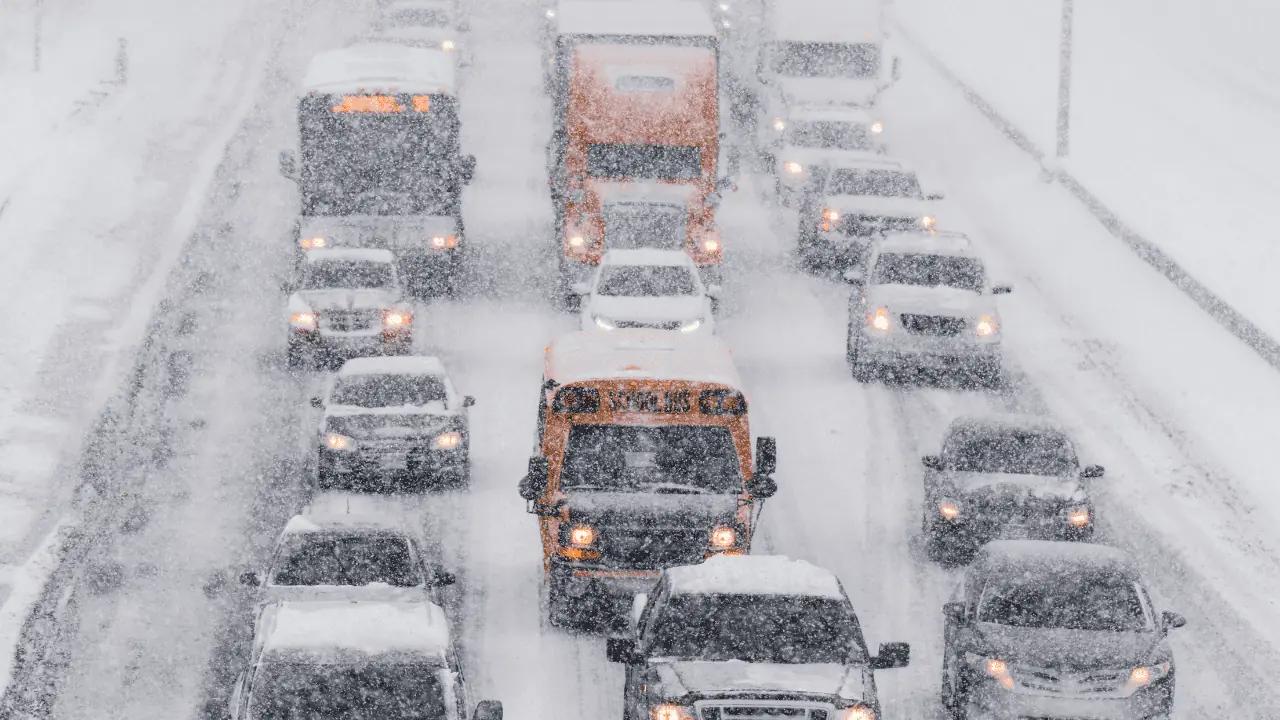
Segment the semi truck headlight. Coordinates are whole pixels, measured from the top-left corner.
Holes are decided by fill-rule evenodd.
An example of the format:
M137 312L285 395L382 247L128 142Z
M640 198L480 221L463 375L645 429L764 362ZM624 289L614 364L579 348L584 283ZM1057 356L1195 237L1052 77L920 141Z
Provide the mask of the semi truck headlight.
M710 546L720 550L731 549L737 544L737 532L733 527L725 526L720 526L713 529L710 535Z
M318 316L313 312L299 312L291 314L290 321L291 326L303 330L312 330L316 328L318 320Z
M352 450L354 448L355 442L353 438L339 433L330 432L325 434L325 444L328 449L341 452Z
M584 524L580 524L572 527L569 532L569 540L570 544L576 547L589 547L595 543L597 536L595 528L590 525Z

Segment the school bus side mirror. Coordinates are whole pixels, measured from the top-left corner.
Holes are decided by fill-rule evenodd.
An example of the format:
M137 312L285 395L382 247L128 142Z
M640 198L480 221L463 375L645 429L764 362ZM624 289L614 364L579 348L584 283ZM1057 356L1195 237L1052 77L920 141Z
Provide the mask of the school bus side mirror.
M529 458L528 469L526 474L519 484L519 492L522 498L528 501L536 500L545 492L548 481L549 470L547 458L539 456Z
M772 437L758 437L756 443L755 475L772 476L776 471L776 439Z

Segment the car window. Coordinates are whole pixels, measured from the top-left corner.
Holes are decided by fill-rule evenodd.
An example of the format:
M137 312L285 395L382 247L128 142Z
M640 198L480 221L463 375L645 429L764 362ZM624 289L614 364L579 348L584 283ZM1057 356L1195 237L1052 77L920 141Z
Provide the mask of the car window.
M587 151L587 172L589 176L600 178L621 178L625 179L640 178L666 180L697 180L701 175L702 156L700 147L632 144L591 144Z
M597 490L619 492L739 493L743 487L738 455L728 428L705 426L660 426L576 425L570 431L561 477L561 485L567 490Z
M447 395L442 379L433 375L374 374L340 377L335 384L329 402L336 405L345 405L369 408L415 406L423 406L433 402L445 402Z
M320 718L343 718L353 720L379 720L383 718L396 718L400 720L445 720L447 704L443 685L437 668L422 663L368 664L334 664L270 662L264 663L255 676L250 709L251 720L316 720Z
M835 663L864 662L866 657L858 623L847 603L836 599L785 595L690 594L671 596L654 622L645 650L647 656L719 662L733 660L769 663Z
M872 148L871 138L866 127L855 123L836 121L794 121L787 126L786 141L790 144L801 147L848 150L867 150Z
M415 565L407 542L403 538L358 536L335 537L317 534L307 534L289 541L277 561L278 566L273 580L276 585L295 586L329 585L354 586L382 583L398 587L412 587L422 583L423 579Z
M913 198L920 199L922 195L916 176L912 173L888 169L856 169L843 168L832 170L827 177L826 194L839 195L894 197Z
M693 296L697 289L691 270L683 266L614 265L603 268L596 292L603 296L626 297Z
M1078 470L1078 460L1069 439L1058 433L1009 430L980 434L962 433L949 438L944 444L943 454L944 464L951 469L961 472L996 473L1063 476L1075 474Z
M873 77L878 73L880 62L880 48L874 43L779 42L774 45L772 70L782 76L799 77L862 78ZM820 23L821 19L815 18L815 23Z
M944 286L977 292L981 291L985 283L985 272L981 262L975 258L915 253L884 253L877 258L872 274L872 281L877 284L894 284L933 287Z
M310 261L304 266L301 288L310 290L355 288L356 289L391 289L394 284L394 275L392 267L389 263L365 261L335 260Z
M978 621L1008 626L1118 632L1152 630L1154 622L1139 586L1129 578L1100 571L1064 572L1051 571L1022 574L994 579L986 583L979 600Z
M683 206L661 203L617 202L605 204L603 213L605 247L610 248L626 249L635 248L683 249L686 237L687 211Z

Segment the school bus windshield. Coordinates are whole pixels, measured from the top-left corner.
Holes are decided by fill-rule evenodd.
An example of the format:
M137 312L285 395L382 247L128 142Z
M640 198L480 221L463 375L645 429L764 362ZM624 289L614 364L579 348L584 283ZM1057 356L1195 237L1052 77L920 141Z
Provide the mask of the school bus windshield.
M743 482L738 456L730 430L725 427L677 425L656 426L594 425L576 425L570 430L560 482L564 490L624 492L646 492L690 494L738 494Z

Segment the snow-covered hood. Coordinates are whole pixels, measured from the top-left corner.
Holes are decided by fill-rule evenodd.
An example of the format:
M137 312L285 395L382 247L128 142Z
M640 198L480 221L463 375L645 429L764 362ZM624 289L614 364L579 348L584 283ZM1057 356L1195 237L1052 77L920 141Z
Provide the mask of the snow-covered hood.
M779 79L779 84L784 100L791 105L842 105L868 107L873 105L881 87L879 79L811 78L787 77Z
M799 694L821 696L825 699L861 700L866 698L866 681L863 666L849 666L831 663L797 664L756 663L734 660L718 662L696 661L679 661L664 663L658 666L659 677L663 682L663 690L676 697L692 694L702 698L749 693L755 695L772 692L789 695Z
M383 439L406 438L437 434L447 427L457 424L458 413L447 411L442 403L437 402L424 406L409 406L394 408L366 408L351 406L332 406L326 409L322 424L323 430L339 433L360 439Z
M383 289L325 289L300 291L294 294L306 307L315 312L322 312L326 310L364 310L388 308L395 304L397 299L393 292ZM291 297L291 307L294 305Z
M331 248L365 248L400 249L426 245L432 236L457 234L458 222L456 218L449 216L419 215L354 215L350 216L306 216L302 218L299 234L302 238L324 237Z
M570 491L565 493L571 521L579 521L602 527L639 528L657 530L664 528L681 529L706 527L709 531L716 524L733 522L737 508L738 496L733 494L666 494L647 492Z
M983 314L996 315L994 303L991 298L976 292L945 286L925 286L885 284L867 286L867 302L870 307L887 307L891 313L904 313L973 318Z
M929 202L917 198L846 195L829 195L824 198L824 206L845 212L858 213L885 217L918 219L929 213Z
M702 318L704 314L704 301L700 295L659 297L624 297L592 295L588 307L588 313L616 321L657 322L670 321L681 321Z
M1012 665L1022 664L1037 667L1075 671L1094 669L1123 669L1150 663L1162 638L1154 631L1117 632L1113 631L1091 631L1008 626L991 623L977 623L975 628L983 645L979 652L1004 659Z
M1083 488L1078 479L1070 476L1053 476L1025 474L963 472L949 471L944 475L944 481L962 495L984 495L1016 502L1028 498L1069 501L1084 499Z
M403 587L394 586L383 583L371 583L363 586L345 585L283 585L269 584L264 589L262 603L269 603L279 601L340 601L344 600L391 601L420 601L428 597L425 588L421 586Z

